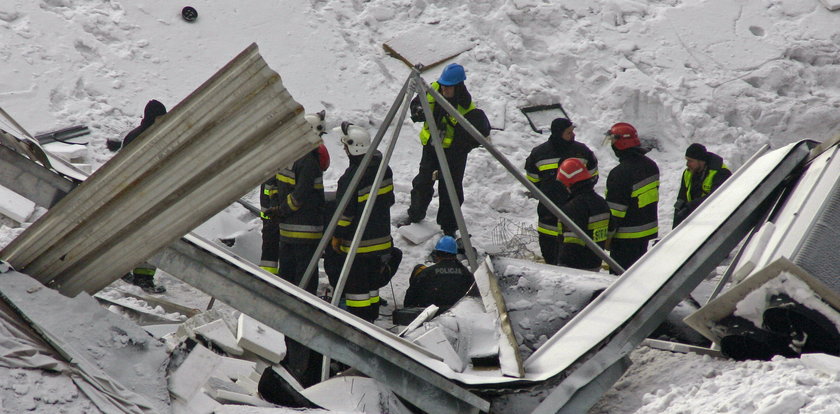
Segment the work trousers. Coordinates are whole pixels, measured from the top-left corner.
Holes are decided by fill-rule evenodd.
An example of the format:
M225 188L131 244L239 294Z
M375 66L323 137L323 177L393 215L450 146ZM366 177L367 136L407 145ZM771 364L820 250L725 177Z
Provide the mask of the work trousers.
M290 243L282 240L279 245L279 266L280 270L279 275L285 280L296 285L300 284L307 267L317 249L317 240L313 243ZM305 289L312 294L316 294L318 285L318 277L316 272L310 279Z
M639 258L645 254L648 248L648 240L632 239L614 239L610 243L610 257L625 269L625 270L634 264Z
M278 223L274 220L270 219L262 219L262 227L261 231L262 239L262 246L260 262L260 267L272 274L279 274L279 269L278 263L279 257L279 246L280 240Z
M420 222L426 215L426 211L434 195L434 172L441 169L433 145L429 143L423 147L418 173L412 181L411 202L408 212L411 222ZM438 183L439 205L437 216L437 222L446 234L453 235L458 227L443 177L443 172L438 172ZM449 149L443 150L448 164L460 205L464 199L462 183L467 161L468 151Z

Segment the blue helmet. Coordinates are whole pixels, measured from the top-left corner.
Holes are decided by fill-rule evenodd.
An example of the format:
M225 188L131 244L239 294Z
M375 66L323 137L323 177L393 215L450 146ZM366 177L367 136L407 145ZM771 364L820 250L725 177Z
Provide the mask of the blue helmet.
M466 80L465 69L459 64L455 63L451 63L445 67L440 76L437 82L441 85L447 86L451 86L456 85Z
M458 250L456 240L451 236L446 235L441 238L435 245L435 251L437 251L452 254L457 254Z

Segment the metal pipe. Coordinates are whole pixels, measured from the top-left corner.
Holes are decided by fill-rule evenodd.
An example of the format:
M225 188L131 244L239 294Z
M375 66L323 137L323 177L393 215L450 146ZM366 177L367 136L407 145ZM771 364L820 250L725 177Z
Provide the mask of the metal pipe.
M567 227L583 240L588 247L608 264L612 270L619 274L626 270L613 259L581 229L557 206L531 182L497 149L468 121L437 91L427 87L427 90L448 113L457 119L464 129L483 146L519 181L534 195Z
M448 193L450 204L455 216L457 224L461 232L461 238L470 267L471 272L475 272L478 268L478 264L475 256L475 252L470 241L470 236L461 209L460 200L457 194L440 137L436 122L430 106L426 99L420 99L424 112L430 135L430 139L435 150L436 156L438 160L439 172L443 174L444 183ZM432 89L423 80L418 71L415 67L413 74L415 81L422 92L429 93ZM446 100L442 97L436 97L435 100ZM446 208L441 203L438 208Z
M411 95L403 92L404 100L392 138L385 153L382 158L371 188L369 196L357 225L355 233L333 293L331 304L337 307L347 281L348 275L354 261L360 243L376 201L381 183L388 168L389 161L393 153L408 108ZM322 381L329 378L329 356L324 355L322 367ZM364 176L364 169L359 168L356 172L354 178ZM384 132L390 126L389 123L381 125L380 130ZM375 147L368 148L368 154L375 153ZM343 210L336 210L336 214L340 214ZM355 191L348 191L348 194L355 194Z
M341 199L331 219L301 280L298 287L305 288L310 279L316 271L318 262L326 246L333 236L337 223L342 211L346 208L352 193L354 193L362 176L357 174L351 180L348 186L348 192ZM382 125L375 136L371 144L371 148L376 148L378 147L387 128L392 121L399 106L399 103L405 95L411 81L411 77L408 77L385 118ZM373 155L373 151L368 151L363 158L359 168L363 170L368 166Z

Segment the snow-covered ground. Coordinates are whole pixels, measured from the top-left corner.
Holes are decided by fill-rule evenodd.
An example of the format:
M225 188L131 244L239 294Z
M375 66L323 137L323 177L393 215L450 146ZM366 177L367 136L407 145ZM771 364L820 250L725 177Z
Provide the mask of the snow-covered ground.
M561 102L577 125L578 140L595 150L604 175L617 163L610 149L601 145L603 132L616 121L631 122L656 149L650 153L661 169L660 229L668 233L685 146L700 141L736 169L762 145L777 146L804 138L823 140L836 134L840 120L840 14L830 12L817 0L569 0L555 3L535 0L436 1L428 0L250 0L234 2L194 1L200 17L192 24L180 18L181 3L158 0L7 0L0 4L0 105L33 133L84 123L92 130L87 158L97 167L111 156L104 146L107 138L119 138L139 123L145 101L155 98L172 107L253 41L293 95L309 112L326 109L328 128L345 121L377 129L409 72L403 63L386 55L381 44L405 32L422 26L441 36L467 40L476 45L455 60L467 67L467 84L476 102L494 115L493 143L516 165L522 165L531 148L546 138L531 131L519 107ZM634 366L592 411L606 413L701 412L838 413L836 371L824 372L798 359L743 363L644 349L633 352ZM536 203L485 149L472 152L466 172L464 213L476 246L488 248L498 241L502 229L534 225ZM418 126L406 121L392 163L398 205L391 212L395 217L407 208L410 186L419 159ZM394 281L397 303L408 284L407 271L426 256L434 241L415 247L396 241L405 252L404 264ZM27 376L15 369L1 387L3 399L43 399ZM347 165L334 134L324 137L334 162L325 175L326 186L333 186ZM22 230L5 225L0 231L3 246ZM436 78L441 69L436 67L423 74L428 82ZM438 203L434 200L428 215L433 218Z

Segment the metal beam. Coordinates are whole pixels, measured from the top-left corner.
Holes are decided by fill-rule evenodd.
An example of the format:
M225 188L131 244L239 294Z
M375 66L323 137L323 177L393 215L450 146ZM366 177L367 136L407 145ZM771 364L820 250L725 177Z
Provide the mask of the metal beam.
M806 140L761 156L755 156L745 165L676 230L669 234L617 281L571 321L526 361L526 368L539 369L565 370L575 366L533 413L555 413L572 399L575 393L631 351L664 320L668 312L696 287L747 234L762 216L761 212L769 209L788 178L809 156ZM577 340L573 347L564 338L587 337L585 341Z
M256 265L239 260L211 242L191 234L172 244L148 261L170 273L179 275L180 279L314 350L351 366L386 385L396 393L428 413L475 413L489 410L489 403L455 384L417 360L424 359L422 350L384 330L355 317L316 298L300 288L260 270Z
M303 110L283 86L278 74L269 68L254 43L149 128L141 137L110 160L46 215L31 226L0 253L15 268L33 275L41 282L72 296L82 291L95 292L114 281L160 249L179 238L243 195L246 189L257 186L281 166L289 164L322 142L302 116Z
M28 199L40 207L49 209L71 191L78 184L56 174L51 171L36 164L32 160L5 146L0 144L0 163L4 164L0 171L0 184Z

